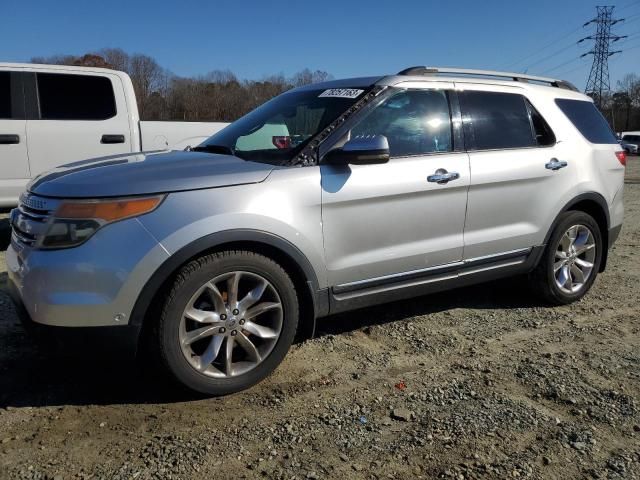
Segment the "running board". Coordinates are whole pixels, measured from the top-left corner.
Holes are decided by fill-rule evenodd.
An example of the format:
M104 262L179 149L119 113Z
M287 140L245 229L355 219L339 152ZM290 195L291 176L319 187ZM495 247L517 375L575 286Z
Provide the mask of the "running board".
M332 314L353 309L436 292L510 276L529 272L536 264L544 250L544 246L516 250L454 263L338 285L331 289L330 310Z

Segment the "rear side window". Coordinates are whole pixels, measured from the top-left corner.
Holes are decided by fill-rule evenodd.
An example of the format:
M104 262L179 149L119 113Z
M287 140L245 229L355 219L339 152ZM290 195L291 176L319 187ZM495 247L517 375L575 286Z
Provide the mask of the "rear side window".
M558 106L580 132L589 142L597 144L616 144L617 140L608 123L596 107L592 102L586 101L567 99L556 99L555 101Z
M475 150L521 148L537 146L524 97L518 94L495 92L473 91L460 92L459 98L464 121L467 129L471 126L475 140Z
M391 157L400 157L442 152L448 152L452 150L452 135L450 114L447 94L440 90L410 90L397 93L387 99L372 111L357 125L351 130L351 137L371 135L382 135L387 136Z
M0 119L10 119L12 111L11 106L11 95L10 72L0 72Z
M624 135L622 138L622 140L632 142L639 142L640 140L640 135Z
M39 73L37 79L38 93L40 105L41 119L46 120L105 120L116 115L115 98L111 82L107 77L79 75Z

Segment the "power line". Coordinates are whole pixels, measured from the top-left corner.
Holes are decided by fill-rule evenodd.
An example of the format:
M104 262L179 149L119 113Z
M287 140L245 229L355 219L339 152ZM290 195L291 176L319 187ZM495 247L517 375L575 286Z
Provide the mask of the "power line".
M640 44L635 44L637 45L633 45L626 48L620 53L623 54L630 50L632 50L640 47Z
M587 67L590 65L588 63L584 63L580 65L569 70L563 71L556 74L555 77L560 77ZM577 59L580 60L580 58Z
M555 45L560 41L565 39L572 35L583 28L579 27L546 44L538 48L533 52L518 60L514 62L510 62L499 68L505 69L517 65L539 54L543 51Z
M582 59L582 57L578 56L580 57L575 57L572 59L561 63L557 65L552 68L545 70L540 73L545 74L552 72L567 65L574 63L574 62Z
M529 65L526 70L530 69L534 66L538 65L556 56L573 47L575 47L576 43L571 43L571 44L562 48L554 53L551 54L539 60L534 63Z
M640 4L640 0L635 0L624 5L618 9L618 12L622 11L632 6Z

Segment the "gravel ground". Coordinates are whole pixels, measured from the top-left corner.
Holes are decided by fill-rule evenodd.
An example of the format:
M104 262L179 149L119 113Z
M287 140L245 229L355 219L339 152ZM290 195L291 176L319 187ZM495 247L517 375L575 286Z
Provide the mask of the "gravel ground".
M629 158L625 227L611 255L608 270L598 278L592 291L578 304L547 309L531 299L521 281L509 281L468 288L332 317L321 321L317 338L295 345L281 367L265 382L246 392L219 399L188 399L142 381L132 368L119 368L113 359L87 356L48 357L34 349L15 317L6 295L0 292L0 479L78 479L343 478L640 478L640 371L638 287L640 276L640 158ZM4 270L0 274L0 288L6 281Z

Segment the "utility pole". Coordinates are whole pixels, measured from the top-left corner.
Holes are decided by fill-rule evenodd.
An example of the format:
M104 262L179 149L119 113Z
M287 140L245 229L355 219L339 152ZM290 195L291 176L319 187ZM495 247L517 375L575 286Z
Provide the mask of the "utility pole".
M594 46L592 50L581 55L581 58L589 55L593 55L593 61L586 87L585 92L593 97L598 107L602 108L603 98L610 90L610 84L608 62L608 58L621 51L619 50L615 51L611 50L611 44L627 36L611 35L611 27L620 22L624 21L624 19L613 19L612 17L614 6L597 6L597 17L585 23L583 27L596 23L596 34L585 37L578 41L578 44L586 40L594 40Z

